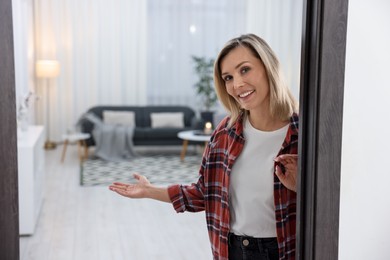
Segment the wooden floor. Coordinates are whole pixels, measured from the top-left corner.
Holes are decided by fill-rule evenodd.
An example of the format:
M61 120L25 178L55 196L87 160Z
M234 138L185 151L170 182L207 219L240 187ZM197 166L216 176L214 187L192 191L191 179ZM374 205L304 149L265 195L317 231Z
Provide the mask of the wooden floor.
M68 149L64 164L60 163L62 145L51 151L46 151L46 174L43 206L39 217L34 235L20 237L20 259L25 260L98 260L122 259L147 260L152 259L165 260L195 260L212 259L204 213L188 213L176 214L171 204L142 199L138 200L128 199L115 194L104 187L80 187L79 182L79 164L76 146L72 145Z

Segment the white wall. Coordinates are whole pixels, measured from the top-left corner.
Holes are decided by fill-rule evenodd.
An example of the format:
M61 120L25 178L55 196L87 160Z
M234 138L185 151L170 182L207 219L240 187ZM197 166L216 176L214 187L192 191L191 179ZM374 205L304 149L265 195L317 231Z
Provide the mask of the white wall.
M388 163L390 159L390 51L390 0L355 0L349 2L344 106L343 138L341 180L339 260L371 259L380 260L390 259L388 240L390 233L390 168Z

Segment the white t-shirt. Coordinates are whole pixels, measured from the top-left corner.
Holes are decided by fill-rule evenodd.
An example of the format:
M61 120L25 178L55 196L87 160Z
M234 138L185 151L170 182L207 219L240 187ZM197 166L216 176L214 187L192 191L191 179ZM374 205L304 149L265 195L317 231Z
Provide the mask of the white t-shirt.
M276 237L276 227L274 199L274 160L282 146L284 140L286 136L289 124L275 131L267 132L261 131L254 128L247 119L244 125L244 136L246 140L243 150L233 166L230 178L230 199L230 231L238 235L243 235L262 238L271 237Z

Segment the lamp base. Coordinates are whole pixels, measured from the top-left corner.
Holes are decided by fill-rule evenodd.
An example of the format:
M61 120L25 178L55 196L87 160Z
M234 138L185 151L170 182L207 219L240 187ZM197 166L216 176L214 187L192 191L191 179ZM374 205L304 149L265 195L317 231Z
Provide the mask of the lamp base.
M51 141L47 140L44 145L44 149L49 150L51 150L56 148L56 143L55 143Z

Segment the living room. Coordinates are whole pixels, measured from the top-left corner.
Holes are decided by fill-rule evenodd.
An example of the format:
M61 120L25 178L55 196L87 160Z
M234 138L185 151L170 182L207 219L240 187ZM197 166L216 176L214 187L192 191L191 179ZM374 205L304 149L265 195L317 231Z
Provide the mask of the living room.
M16 85L15 92L19 120L22 106L25 111L22 120L18 121L18 141L24 140L28 128L38 125L42 127L41 141L54 143L56 148L42 150L39 158L44 158L40 209L33 221L33 231L22 234L20 241L20 259L212 259L203 214L176 214L169 205L146 200L130 201L112 194L105 185L82 185L79 180L85 160L83 151L78 151L78 140L69 143L64 151L65 137L80 132L78 122L89 109L99 106L111 106L115 107L180 106L188 107L195 112L195 117L199 119L204 105L194 86L199 81L192 56L213 59L228 39L249 32L260 35L267 40L279 57L288 82L294 95L299 99L299 87L302 16L302 1L209 1L203 0L177 1L110 1L109 5L102 2L38 0L33 2L18 0L13 2L13 11ZM162 151L179 158L183 150L181 143L171 146L135 146L138 153L151 150ZM37 73L38 61L56 61L57 71L53 77L40 77ZM213 127L225 114L224 108L217 102L212 108L214 114ZM184 160L187 164L192 161L192 154L200 155L202 147L196 146L193 150L189 148ZM91 146L88 150L88 157L94 157L95 147ZM198 177L195 169L192 177Z
M313 72L320 72L320 86L324 85L320 94L332 99L312 96L313 101L323 100L321 108L326 108L317 119L322 127L311 133L322 145L312 150L318 155L318 162L309 162L309 166L319 163L310 173L328 182L318 182L312 191L317 191L312 211L319 221L308 223L310 234L319 235L303 239L309 242L301 252L310 252L308 259L390 259L386 242L389 228L387 219L389 214L388 170L383 163L387 161L387 148L390 144L387 135L389 126L388 119L388 67L390 38L388 32L390 6L388 1L379 0L367 1L351 1L329 0L323 1L303 1L315 20L306 20L306 25L314 35L303 35L304 39L318 40L322 48L313 48L324 52L311 53L314 61L320 61L321 68ZM145 200L128 200L106 191L105 187L79 187L80 162L76 145L69 145L64 164L60 163L62 148L61 132L54 140L58 146L53 150L43 150L45 159L45 200L36 223L34 235L21 237L19 255L18 208L18 178L17 159L16 140L15 90L18 98L33 90L39 104L30 107L29 126L45 124L45 110L39 111L44 105L35 74L35 63L38 58L35 31L35 4L43 2L17 1L6 0L0 2L0 58L0 80L2 89L0 114L3 124L0 128L1 144L0 158L2 167L0 185L2 212L0 216L1 244L0 257L4 259L210 259L204 217L200 214L174 214L170 206ZM338 147L342 137L342 168L338 168L340 151L332 150L333 145ZM335 99L343 100L344 91L344 111L334 109ZM338 117L343 125L342 134L335 128L334 117ZM258 19L266 17L258 14L265 10L264 6L247 11L254 11ZM348 14L348 45L345 38L347 19ZM347 57L337 51L346 47ZM342 193L339 206L337 192ZM329 231L333 232L331 236L321 236ZM74 122L70 120L64 124L73 126ZM57 85L61 75L51 85ZM263 4L276 1L257 1ZM318 86L310 85L313 89L318 90ZM344 74L344 58L347 65ZM68 109L73 111L73 106L69 104ZM63 58L52 56L62 62ZM52 119L50 124L59 124ZM78 98L70 95L69 100ZM262 37L271 31L264 31ZM61 116L52 112L53 117ZM343 90L345 73L345 91ZM329 210L329 204L335 211Z

